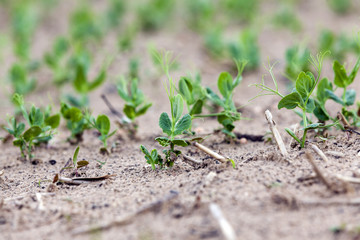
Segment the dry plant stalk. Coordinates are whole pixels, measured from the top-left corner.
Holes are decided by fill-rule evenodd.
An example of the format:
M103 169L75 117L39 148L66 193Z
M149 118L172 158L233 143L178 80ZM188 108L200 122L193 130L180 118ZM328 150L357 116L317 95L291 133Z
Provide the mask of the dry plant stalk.
M202 161L197 160L189 156L182 154L180 156L184 162L189 163L191 165L201 165L202 163Z
M206 153L212 157L218 160L223 163L225 163L229 161L228 159L220 155L212 150L201 144L197 142L195 142L192 144L200 150Z
M336 173L335 177L340 180L343 181L356 184L360 184L360 178L356 178L347 176L344 176L337 174Z
M299 125L300 124L296 123L293 128L293 131L296 136L298 131L299 126ZM290 138L289 148L291 148L292 145L294 140L293 138Z
M92 233L98 231L106 230L116 226L123 226L132 223L135 219L135 217L151 212L157 213L163 209L169 202L177 197L178 197L178 192L174 191L169 191L171 192L167 196L162 199L153 202L143 207L134 213L128 215L124 217L116 218L115 220L105 223L99 225L94 227L81 227L74 230L72 232L73 235L77 235L81 234Z
M277 129L276 124L273 120L271 112L268 110L266 110L265 113L266 120L267 120L271 131L273 134L273 135L283 157L288 157L288 153L285 146L280 134L278 130Z
M327 157L322 150L321 150L314 144L310 144L310 146L314 151L316 153L326 162L327 162L329 161Z
M57 181L60 181L67 184L77 185L95 182L96 181L101 181L109 178L115 176L114 174L112 175L106 175L99 177L95 177L77 178L68 178L60 176L59 175Z
M317 165L316 165L312 155L308 152L306 152L306 157L308 161L311 165L318 178L324 183L329 190L333 191L333 188L330 182L326 179L324 175L320 170Z
M224 216L220 208L217 204L213 203L212 202L209 206L210 211L215 219L217 220L219 224L225 239L230 240L237 240L236 235L234 230L229 222Z

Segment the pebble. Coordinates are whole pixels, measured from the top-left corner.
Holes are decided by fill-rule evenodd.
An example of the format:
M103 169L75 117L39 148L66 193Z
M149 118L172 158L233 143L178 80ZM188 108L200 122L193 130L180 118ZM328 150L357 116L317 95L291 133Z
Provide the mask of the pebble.
M240 144L246 144L247 143L247 139L246 138L242 138L238 141L240 141Z
M49 162L51 165L55 165L56 164L56 160L49 160Z

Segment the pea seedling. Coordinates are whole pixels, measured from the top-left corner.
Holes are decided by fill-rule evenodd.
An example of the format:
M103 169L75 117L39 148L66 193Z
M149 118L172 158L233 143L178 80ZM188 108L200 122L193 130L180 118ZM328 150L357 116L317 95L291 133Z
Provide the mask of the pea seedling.
M92 128L91 127L86 120L83 113L80 109L76 107L72 107L67 104L62 102L61 104L61 108L60 112L64 119L66 119L67 123L66 124L67 128L71 131L71 135L68 139L69 142L75 144L82 141L82 137L84 130L88 129Z
M223 98L219 97L214 91L209 88L206 89L208 99L224 109L220 113L216 113L200 115L193 115L193 118L210 117L216 116L218 121L223 127L222 132L231 137L235 137L234 133L232 132L235 127L233 123L241 119L241 115L238 111L233 100L233 96L235 88L241 83L242 79L242 73L244 69L247 62L243 61L235 61L237 66L238 71L238 75L233 79L230 73L226 72L222 72L219 76L217 84L220 92Z
M310 64L309 60L310 56L310 51L305 45L301 44L300 45L296 45L286 50L286 58L285 75L287 78L293 82L295 82L299 73L303 71L305 72L310 70Z
M133 79L129 81L122 77L117 85L118 93L121 98L125 101L125 104L123 110L123 111L129 120L130 119L132 123L135 123L136 118L146 113L146 112L152 105L152 103L150 103L146 102L145 97L143 93L138 87L138 79Z
M109 118L105 115L98 115L98 117L96 119L92 116L91 116L90 112L87 111L85 114L85 118L87 122L92 128L97 129L100 134L99 138L103 143L103 149L102 147L101 151L106 151L107 145L107 140L116 133L117 130L115 130L110 133L110 130L111 126Z
M36 85L36 79L32 78L29 77L29 72L27 68L22 64L18 63L14 63L11 68L9 72L9 79L13 87L14 94L15 93L21 94L23 95L27 94L31 92L35 89Z
M78 154L80 149L79 145L75 150L74 154L72 159L71 158L69 160L65 165L60 171L61 174L65 169L73 169L75 170L74 173L76 177L78 175L77 170L80 168L87 166L89 163L88 161L84 160L78 161ZM72 166L67 166L69 165L71 160L72 160L72 162Z
M284 96L279 92L277 82L272 72L272 66L269 70L271 76L275 86L275 90L265 85L264 81L260 84L254 84L255 88L256 87L262 90L256 97L260 96L269 95L276 95L282 98L281 99L278 104L278 109L286 108L287 109L291 109L300 108L302 112L298 114L302 117L303 135L301 139L297 137L295 133L291 130L287 128L285 129L289 135L295 139L299 143L301 148L305 148L306 136L308 131L312 129L321 129L330 127L338 124L338 122L331 124L325 125L321 123L311 123L307 115L309 113L314 113L315 107L315 101L312 95L315 89L319 82L322 68L322 64L325 53L323 54L318 54L316 58L311 55L311 63L317 71L317 75L316 80L312 72L302 72L299 74L295 83L295 89L289 94Z
M14 146L19 147L21 152L21 156L25 158L28 156L32 160L33 156L32 152L34 145L38 144L42 142L48 142L53 136L55 129L59 126L60 122L60 114L51 115L51 116L45 114L38 108L33 105L29 114L25 108L23 96L18 94L14 94L13 99L14 103L21 109L24 119L28 122L29 128L25 131L26 126L23 122L18 124L16 119L12 116L8 121L8 127L3 128L10 134L13 135L15 139L13 142Z

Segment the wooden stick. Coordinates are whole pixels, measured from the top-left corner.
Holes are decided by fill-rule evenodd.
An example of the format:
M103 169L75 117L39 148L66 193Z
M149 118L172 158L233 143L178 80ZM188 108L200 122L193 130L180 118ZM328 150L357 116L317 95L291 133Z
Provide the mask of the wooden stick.
M42 200L42 194L40 193L36 193L35 195L37 200L39 204L38 203L38 208L40 211L44 211L45 209L44 204Z
M215 152L203 145L197 142L195 142L192 144L200 150L206 153L212 157L218 160L223 163L225 163L229 161L228 159L222 156Z
M236 235L234 230L229 222L224 216L220 208L217 204L213 203L212 202L209 206L210 211L214 217L218 222L225 238L225 239L230 240L237 240Z
M326 162L327 162L329 161L327 157L323 152L323 151L318 148L315 144L310 144L310 146L314 151L316 153Z
M191 163L191 165L195 164L196 165L200 165L204 162L200 161L199 161L189 156L182 154L180 156L184 162Z
M165 205L178 196L178 192L174 191L170 191L170 194L165 197L162 199L153 202L145 206L139 210L134 213L128 215L124 217L116 218L115 220L105 223L99 225L95 227L89 227L87 226L78 228L72 231L72 234L75 235L90 233L98 231L106 230L116 226L123 226L132 223L135 219L135 217L145 214L145 213L154 212L156 213L160 211L164 206Z
M312 156L309 152L307 152L305 153L308 161L311 165L318 178L324 183L329 190L333 190L332 186L325 177L320 170L317 165L316 165L314 160Z
M279 148L281 153L284 157L288 157L288 153L285 146L280 134L278 130L277 129L276 124L273 120L271 112L268 110L266 110L265 113L266 121L267 119L271 132L272 132L276 142Z
M360 178L356 178L347 176L344 176L337 174L334 176L340 180L347 182L352 183L360 184Z

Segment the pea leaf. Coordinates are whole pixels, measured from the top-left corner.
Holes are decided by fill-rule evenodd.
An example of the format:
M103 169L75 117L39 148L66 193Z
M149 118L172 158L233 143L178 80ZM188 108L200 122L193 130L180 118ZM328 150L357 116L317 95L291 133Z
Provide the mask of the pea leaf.
M56 114L54 115L53 115L45 119L45 123L46 125L51 127L53 129L57 128L59 126L60 122L60 114Z
M189 80L188 80L184 77L182 77L179 81L178 86L179 84L179 92L183 97L187 103L187 104L191 105L192 104L194 100L192 94L192 86Z
M172 140L172 143L175 145L182 146L180 147L185 147L189 145L189 142L185 141L187 140L181 139L176 139Z
M31 111L29 115L30 124L33 126L41 126L44 122L44 116L40 109L35 107L36 106L32 106Z
M124 112L126 116L132 120L135 119L136 116L135 109L132 105L126 104L125 105L123 109L123 113Z
M324 79L320 80L317 86L317 98L320 102L320 103L324 104L327 99L329 98L327 93L326 90L333 91L332 83L326 78L322 78Z
M152 103L148 103L143 106L137 111L136 110L136 115L137 117L142 115L146 113L148 109L152 106Z
M344 105L344 103L342 99L336 95L335 94L335 93L326 89L326 93L327 93L329 98L338 103L342 105Z
M105 81L106 77L106 70L104 69L102 69L98 76L94 79L94 81L88 84L87 91L91 91L98 87Z
M203 100L199 100L201 99L197 100L191 109L189 113L190 115L201 114L202 110L203 102Z
M99 115L96 120L96 126L99 131L101 134L102 135L107 135L109 133L110 129L110 122L109 118L105 115Z
M24 132L23 136L25 141L28 142L33 139L40 135L42 133L42 129L38 126L32 126L32 127L28 129L28 130Z
M222 72L219 77L218 80L218 88L220 92L223 96L223 97L227 99L231 94L232 90L232 76L227 72Z
M350 89L346 91L345 94L345 104L346 106L350 106L354 104L356 97L356 91L354 89Z
M183 133L182 132L189 128L191 125L191 116L189 114L185 114L175 125L175 128L174 135L178 135Z
M169 139L166 137L158 137L154 139L158 142L159 142L160 145L164 147L165 147L169 146L171 142L170 139Z
M304 102L302 98L298 92L293 92L287 95L279 101L278 105L278 109L284 108L284 107L288 109L293 109L297 107L304 108Z
M181 95L179 94L178 94L174 97L173 102L173 109L172 116L174 121L177 122L180 118L183 112L183 99Z
M311 98L309 98L306 106L306 112L311 113L314 111L315 107L315 103L313 99Z
M345 88L350 84L349 81L346 71L345 67L342 65L336 60L335 60L333 64L333 70L335 75L334 80L335 85L342 88Z
M74 168L77 164L77 159L80 147L78 146L75 151L73 157L73 162Z
M82 161L78 161L77 164L77 169L87 166L89 163L89 162L85 160L80 160Z
M306 99L310 94L316 83L314 78L309 75L304 73L305 72L301 72L298 76L298 77L295 83L297 92L300 94L303 99Z
M159 124L160 128L164 131L163 132L169 135L173 134L172 133L172 124L170 119L167 113L163 112L160 116L159 120Z

